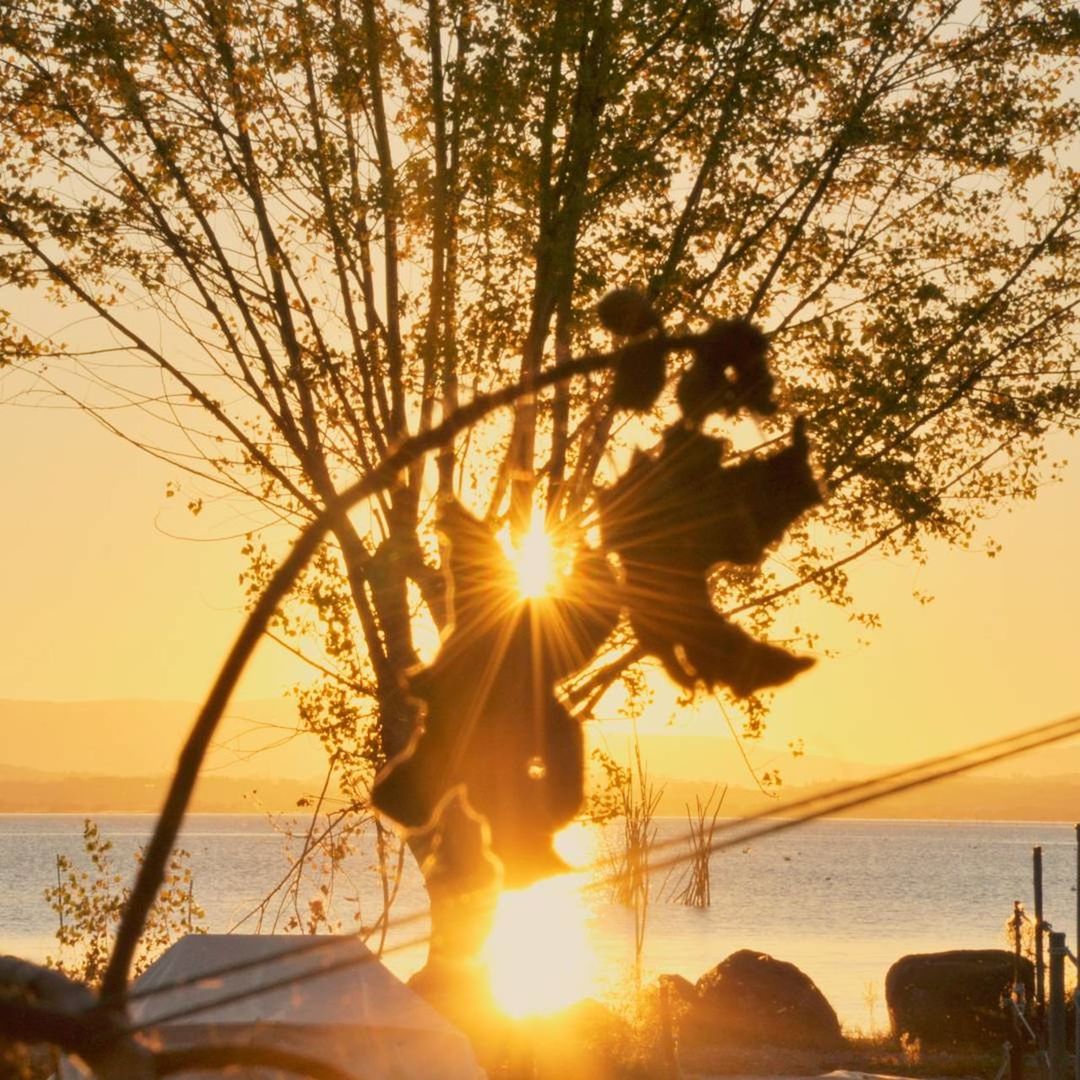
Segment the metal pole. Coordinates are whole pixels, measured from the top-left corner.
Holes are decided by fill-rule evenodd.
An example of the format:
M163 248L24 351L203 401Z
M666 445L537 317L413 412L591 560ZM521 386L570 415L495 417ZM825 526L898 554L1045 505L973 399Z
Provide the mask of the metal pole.
M1020 981L1020 961L1022 953L1022 926L1024 918L1023 907L1021 900L1014 900L1013 915L1009 923L1012 933L1014 953L1013 983Z
M1050 1069L1050 1080L1064 1080L1066 1048L1065 1041L1065 1000L1064 979L1067 951L1064 932L1049 931L1049 992L1048 1015L1048 1046Z
M1022 928L1024 916L1021 900L1014 900L1013 916L1010 923L1013 934L1014 960L1012 989L1008 1002L1008 1006L1011 1037L1007 1043L1009 1072L1010 1080L1023 1080L1024 1036L1021 1020L1021 1010L1026 997L1024 985L1020 972L1022 951Z
M1043 892L1042 847L1037 844L1033 849L1033 874L1035 917L1035 991L1036 1013L1040 1029L1045 1017L1045 968L1043 948Z

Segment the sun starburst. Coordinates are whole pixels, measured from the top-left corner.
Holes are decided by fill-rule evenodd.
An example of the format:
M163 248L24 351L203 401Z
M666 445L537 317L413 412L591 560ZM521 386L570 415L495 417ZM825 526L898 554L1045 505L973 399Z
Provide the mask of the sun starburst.
M515 571L518 589L522 597L533 599L543 597L556 589L559 577L559 556L555 543L546 528L542 513L534 511L527 531L516 544L511 542L508 533L500 538L505 552Z

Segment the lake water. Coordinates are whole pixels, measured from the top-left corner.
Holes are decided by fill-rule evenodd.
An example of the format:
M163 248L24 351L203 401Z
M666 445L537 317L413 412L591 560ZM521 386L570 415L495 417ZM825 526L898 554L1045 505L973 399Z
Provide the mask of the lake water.
M754 948L796 964L814 979L850 1030L886 1025L883 984L888 966L905 953L954 948L1007 947L1004 925L1017 898L1032 912L1031 848L1043 846L1045 917L1073 941L1076 916L1076 839L1072 824L822 820L721 852L711 862L712 906L690 909L670 900L677 873L665 883L657 873L648 914L643 963L646 973L675 972L694 979L737 948ZM211 931L255 930L257 904L281 880L296 849L265 817L254 815L195 815L190 818L180 841L191 854L196 896ZM39 961L55 950L56 919L42 892L56 880L56 854L64 853L81 863L82 817L73 815L0 815L0 950ZM614 995L625 985L633 954L633 916L602 887L585 892L590 940L599 960L601 988ZM348 930L358 910L364 923L375 919L382 907L372 851L359 850L334 885L334 910ZM99 815L101 835L113 841L115 867L130 877L134 853L149 835L153 819L147 815ZM400 946L428 930L421 918L391 933L387 965L404 977L423 962L422 948ZM393 916L398 919L424 911L424 896L416 869L408 865ZM273 902L263 915L262 929L282 928L294 908ZM673 840L685 830L684 821L658 821L658 840Z

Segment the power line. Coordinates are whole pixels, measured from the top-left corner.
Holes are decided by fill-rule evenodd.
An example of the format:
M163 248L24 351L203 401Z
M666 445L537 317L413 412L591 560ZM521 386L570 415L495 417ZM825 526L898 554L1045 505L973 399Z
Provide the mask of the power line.
M827 815L854 808L890 795L900 794L929 783L959 775L1039 747L1055 743L1080 734L1080 713L1060 721L975 747L966 751L917 764L908 770L845 787L800 801L800 805L813 802L819 805L808 807L806 813L792 818L772 819L755 828L746 826L767 816L761 814L748 817L730 827L734 835L712 842L709 849L713 853L800 825ZM650 864L650 870L666 869L688 859L689 854Z
M270 991L300 984L325 975L379 961L374 952L361 955L346 957L302 972L280 977L253 987L249 987L203 1002L194 1003L137 1024L131 1024L122 1029L122 1034L130 1035L142 1030L167 1024L174 1021L261 995ZM163 989L178 989L213 978L208 972L186 980L177 980L175 985ZM423 935L408 942L399 944L395 949L401 949L425 945L430 939L429 935ZM262 964L280 961L293 953L286 953L262 959ZM256 966L249 963L245 967Z
M1080 734L1080 713L1076 715L893 770L866 780L842 786L798 800L787 807L804 811L794 816L780 819L765 811L717 827L721 834L708 847L712 854L833 814L964 773ZM151 1022L129 1027L130 1032L256 996L265 991L315 978L323 974L377 961L381 958L373 953L358 957L349 957L307 972L251 987L159 1017ZM280 955L238 962L129 994L128 1000L138 1000L270 964L282 959ZM684 852L649 864L650 872L671 868L692 859L692 852ZM337 938L321 938L299 945L287 955L303 954L332 946ZM428 944L431 936L426 934L384 949L382 955ZM589 890L613 886L626 876L616 871L587 884ZM390 927L394 931L428 917L428 911L413 913L391 922ZM685 834L657 844L653 850L663 852L687 842ZM598 869L599 863L593 862L591 869Z
M793 801L785 806L788 816L782 819L794 825L904 791L919 785L908 781L925 773L920 783L927 783L971 770L984 765L1080 734L1080 714L1069 717L897 768L867 779L846 784ZM767 819L777 820L772 807L725 823L717 828L723 834L746 827L751 823ZM682 843L686 837L676 837L657 844L653 850L662 851ZM819 811L811 814L811 808L823 804L829 804ZM790 815L794 810L807 810L805 815ZM837 800L852 798L858 793L858 797L841 804Z

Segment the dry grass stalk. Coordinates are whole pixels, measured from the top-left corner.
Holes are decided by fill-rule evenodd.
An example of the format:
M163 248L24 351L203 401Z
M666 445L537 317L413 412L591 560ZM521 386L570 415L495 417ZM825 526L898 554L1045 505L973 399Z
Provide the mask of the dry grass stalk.
M688 802L686 808L689 829L688 838L690 849L686 870L679 890L674 897L675 902L688 906L707 907L711 905L710 862L713 851L713 840L717 819L727 791L726 785L721 789L715 784L707 799L703 803L699 795L695 797L696 808L692 811Z
M650 873L649 856L657 835L653 820L664 788L654 788L641 756L639 743L635 735L633 758L629 768L620 771L618 778L618 798L623 828L623 845L617 861L617 873L615 877L615 895L617 900L633 909L635 933L635 971L639 977L650 896Z

